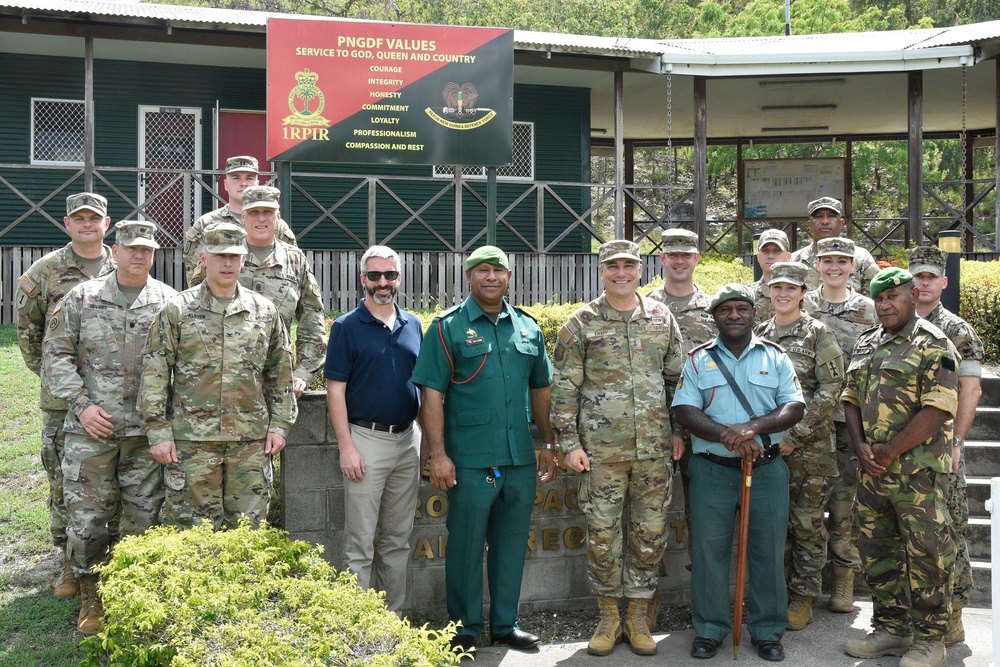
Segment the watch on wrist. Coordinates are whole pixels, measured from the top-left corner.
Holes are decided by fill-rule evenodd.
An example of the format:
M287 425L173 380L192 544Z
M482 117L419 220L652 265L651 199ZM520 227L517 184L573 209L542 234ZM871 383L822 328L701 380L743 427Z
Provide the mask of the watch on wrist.
M965 439L963 438L953 438L953 447L958 447L960 448L964 446Z
M540 449L542 450L546 450L555 451L558 449L558 445L554 443L543 443L543 444Z

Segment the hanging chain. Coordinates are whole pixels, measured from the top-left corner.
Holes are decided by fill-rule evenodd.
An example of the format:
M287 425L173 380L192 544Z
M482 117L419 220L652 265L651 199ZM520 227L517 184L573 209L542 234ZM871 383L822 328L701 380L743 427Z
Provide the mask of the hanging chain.
M667 200L666 221L668 229L671 225L672 217L672 208L674 191L673 176L673 159L674 161L672 142L672 70L668 70L666 83L667 93L667 147L668 151L667 170Z
M965 169L965 165L967 146L967 121L966 117L967 111L967 65L962 64L962 106L961 143L961 148L962 180L966 181Z

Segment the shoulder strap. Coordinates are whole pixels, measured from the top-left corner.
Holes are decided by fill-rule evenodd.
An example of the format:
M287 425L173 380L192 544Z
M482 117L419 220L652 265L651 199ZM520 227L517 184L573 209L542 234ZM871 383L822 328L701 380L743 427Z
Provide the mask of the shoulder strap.
M744 409L752 420L758 417L729 370L722 361L719 355L716 347L711 347L706 350L715 362L717 366L727 381L730 387ZM765 450L770 449L772 444L767 434L759 434L764 445Z

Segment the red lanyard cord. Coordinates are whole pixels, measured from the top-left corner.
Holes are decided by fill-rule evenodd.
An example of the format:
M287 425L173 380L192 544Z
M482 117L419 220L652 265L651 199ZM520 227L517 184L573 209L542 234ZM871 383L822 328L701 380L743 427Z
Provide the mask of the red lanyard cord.
M474 379L482 369L488 356L488 352L483 355L483 359L476 371L468 379L461 381L455 380L455 366L447 345L444 339L442 326L439 320L437 326L441 343L450 365L451 369L451 375L450 382L459 385L466 384Z

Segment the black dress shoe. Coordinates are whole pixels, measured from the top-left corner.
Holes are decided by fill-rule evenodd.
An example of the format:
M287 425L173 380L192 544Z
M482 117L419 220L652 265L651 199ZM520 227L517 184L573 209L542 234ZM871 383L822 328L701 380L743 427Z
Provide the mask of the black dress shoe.
M541 640L538 637L519 628L516 628L503 636L491 635L492 642L495 644L504 644L518 650L525 650L537 647Z
M696 637L692 645L690 655L695 658L711 658L715 656L718 648L722 642L713 639L702 637Z
M453 652L460 652L469 653L475 648L476 638L469 635L456 634L450 641L451 648Z
M783 661L785 657L782 645L780 641L772 640L759 640L751 639L751 644L756 648L758 656L763 660L772 661Z

